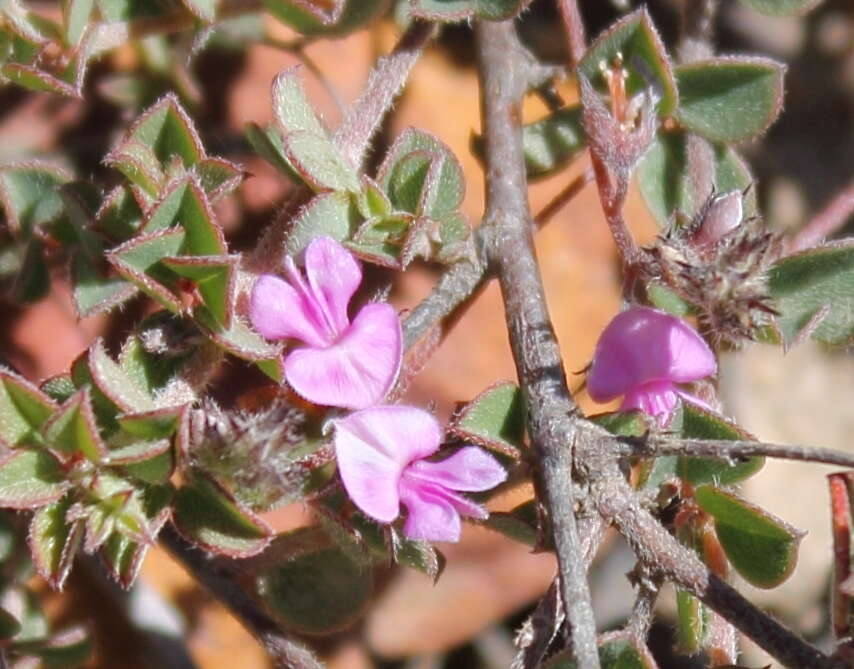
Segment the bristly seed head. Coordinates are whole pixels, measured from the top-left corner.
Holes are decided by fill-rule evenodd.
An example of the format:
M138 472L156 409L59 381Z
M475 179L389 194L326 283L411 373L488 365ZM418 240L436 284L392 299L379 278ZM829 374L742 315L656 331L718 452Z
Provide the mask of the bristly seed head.
M315 450L305 447L309 446L308 417L303 411L280 402L263 411L255 413L223 410L211 402L206 402L201 408L193 411L190 422L188 455L192 465L210 474L241 501L255 510L268 510L288 503L300 497L304 485L314 469L331 460L331 450L322 448Z
M661 281L674 292L697 308L699 329L716 346L738 346L746 340L755 340L763 328L770 325L772 316L776 314L767 287L767 270L781 251L781 237L768 230L756 217L743 220L742 192L734 192L712 195L692 221L685 224L673 223L665 234L659 237L653 245L645 249L642 272L646 281Z

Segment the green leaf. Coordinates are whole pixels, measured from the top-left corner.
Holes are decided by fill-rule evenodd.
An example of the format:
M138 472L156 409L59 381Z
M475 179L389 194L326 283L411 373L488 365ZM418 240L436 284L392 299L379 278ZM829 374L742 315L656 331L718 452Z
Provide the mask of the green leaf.
M130 189L123 186L117 186L104 199L95 216L95 228L114 242L124 242L134 235L141 226L143 219L143 214L139 204L133 195Z
M475 0L411 0L411 16L433 21L452 22L468 19L473 16L475 8Z
M384 190L395 207L406 211L439 219L459 208L465 192L464 178L460 164L450 149L438 138L428 133L412 128L407 128L396 140L389 150L377 174L377 183ZM420 196L414 209L407 209L415 199L410 193L413 189L411 182L413 177L418 175L419 169L414 170L409 166L399 173L399 164L413 152L418 156L430 156L431 164L424 181L416 180L415 185L421 184L422 188L416 188ZM415 168L423 158L416 158ZM400 202L395 201L399 196Z
M772 124L782 110L784 66L769 59L754 57L722 57L678 66L675 71L680 100L676 116L683 126L711 140L730 143L745 140L763 132Z
M696 204L703 201L711 193L694 194L687 168L685 135L680 132L664 132L657 135L647 152L639 163L636 173L641 193L650 211L662 228L666 228L677 211L689 216L694 214ZM713 145L715 160L714 189L718 194L736 190L744 190L753 183L752 175L742 158L731 148L721 145ZM756 195L749 190L744 200L744 215L748 217L756 214Z
M578 104L560 109L537 121L523 126L523 147L528 177L533 179L550 176L573 160L586 147L586 139L581 122L581 108ZM472 145L473 150L478 157L482 158L485 145L481 136L473 136Z
M210 336L217 345L236 356L253 362L270 360L278 355L279 348L271 344L249 327L239 318L233 317L229 328L225 328L210 314L205 309L199 309L193 315L199 324L206 328Z
M56 404L43 392L21 377L0 367L0 440L10 447L27 442L41 443L39 431L52 412L56 409Z
M213 316L226 328L230 326L232 314L232 301L236 269L239 260L238 256L223 256L185 256L163 259L163 264L178 275L193 280L198 288L205 305Z
M647 649L640 647L623 633L615 632L604 635L600 640L598 646L599 659L602 669L655 669L657 665ZM542 665L541 669L576 669L577 664L569 651L565 651L553 657Z
M285 244L287 255L297 256L317 236L328 236L338 241L344 241L354 232L359 220L359 214L355 204L348 193L335 192L318 195L311 199L292 222Z
M63 5L63 18L65 30L65 39L67 44L72 47L77 45L86 29L94 4L94 0L64 0Z
M177 528L188 540L209 551L237 558L252 556L264 550L270 541L272 533L269 527L249 510L242 507L219 486L208 479L195 475L190 478L187 484L178 490L174 505L174 521Z
M221 158L204 158L193 167L193 171L197 177L199 183L211 202L215 202L222 197L236 189L247 175L238 165Z
M170 450L172 442L168 439L161 439L154 441L133 441L129 444L121 447L111 449L106 459L105 463L112 466L119 465L135 464L147 461L162 455Z
M8 63L2 66L0 72L6 79L24 88L38 92L47 92L73 98L81 98L81 93L79 87L75 86L52 74L37 67L15 63Z
M717 536L731 564L742 577L756 587L772 589L787 579L794 569L797 559L798 547L803 534L759 508L742 499L733 493L706 484L696 489L694 495L699 506L714 518Z
M174 450L170 448L161 454L139 462L125 464L122 469L130 476L143 482L155 485L162 485L168 483L175 471L176 467L176 461Z
M718 485L731 485L742 481L754 475L763 467L765 460L763 456L754 456L737 463L729 463L721 459L697 457L680 457L677 472L680 478L695 486L706 483L714 483ZM682 405L678 416L675 415L670 428L685 438L724 440L755 440L753 436L740 428L735 424L717 415L687 402Z
M77 389L70 375L66 374L62 374L50 378L43 381L39 389L52 400L61 404L71 397Z
M182 0L182 2L189 11L204 22L211 23L216 19L216 14L221 0Z
M270 611L285 627L304 634L316 634L323 635L345 628L354 622L366 610L373 588L372 572L360 566L338 548L328 547L303 552L283 564L259 574L257 581L258 591ZM287 539L298 544L306 532L311 532L313 528L301 528L278 538L277 542Z
M265 6L272 15L306 36L321 35L344 35L362 26L377 16L380 10L387 5L381 0L334 0L330 3L305 3L298 0L264 0Z
M127 413L118 418L118 422L126 432L143 439L156 440L168 438L177 430L184 411L183 407L167 407L144 412Z
M579 72L594 84L605 84L600 69L603 64L610 67L619 53L629 76L626 82L627 93L632 96L652 85L661 99L658 104L658 112L662 117L673 113L677 106L679 96L666 50L646 10L640 9L619 20L598 37L588 49L578 66Z
M408 566L426 575L436 584L445 566L445 558L439 551L428 542L409 539L398 533L392 526L390 530L392 538L392 548L393 558L396 563Z
M298 68L289 68L280 73L274 80L272 88L273 110L275 118L284 133L304 132L320 136L326 136L326 130L320 122L305 92Z
M648 432L648 426L642 412L636 411L618 412L601 413L589 417L594 422L608 431L615 435L630 437L640 437Z
M66 522L65 517L73 501L69 495L61 499L36 510L30 522L28 542L34 565L39 573L51 586L54 590L62 590L65 581L72 567L73 561L82 538L82 527L79 522Z
M128 590L135 581L149 547L143 544L138 543L118 533L113 533L99 549L99 554L111 577L124 588Z
M228 251L222 231L215 223L215 217L205 193L194 179L187 177L170 185L164 196L149 212L142 230L143 235L180 226L187 233L181 252L188 255L205 256L223 255Z
M16 234L26 239L36 227L55 221L63 215L63 203L59 193L59 187L70 180L70 176L65 170L45 163L34 162L0 165L0 203L5 211L9 227Z
M117 407L124 412L142 412L151 410L155 408L154 402L148 393L139 385L135 381L122 366L113 361L104 348L103 342L99 337L90 348L88 362L92 377L99 390Z
M54 501L62 497L69 485L59 464L51 454L44 450L24 449L17 449L0 457L0 507L16 509L34 509Z
M515 383L503 382L490 387L465 406L454 416L449 427L450 433L462 440L471 442L501 453L515 459L520 459L524 443L526 417L524 401L521 391Z
M782 16L803 14L820 4L822 0L741 0L742 3L766 15L778 16Z
M356 192L360 191L360 182L356 170L346 162L328 136L302 131L286 133L282 139L284 152L290 163L303 180L311 187L317 191L327 190Z
M21 625L16 617L3 608L0 608L0 640L5 641L12 638L19 633L21 629Z
M676 588L677 616L677 646L678 652L688 655L699 653L705 645L708 632L709 613L704 604L686 591Z
M295 183L300 184L302 180L285 155L281 133L276 127L270 126L263 128L252 122L245 125L244 132L247 140L255 153L271 164Z
M137 294L139 288L120 277L113 277L105 276L86 258L82 255L76 255L72 258L73 292L74 305L79 319L87 318L110 310L122 304Z
M165 285L172 283L174 274L161 263L164 257L178 255L188 234L181 228L173 228L138 236L112 250L106 254L107 259L120 275L130 281L173 313L181 313L183 306L176 295Z
M514 540L532 547L537 546L540 534L538 528L539 522L536 501L532 499L517 506L509 512L491 512L488 518L483 521L483 525Z
M520 12L530 4L531 0L474 0L475 13L478 18L497 21L504 20L517 16Z
M810 333L812 338L828 344L844 346L854 341L854 245L849 240L807 250L780 260L769 271L768 287L770 295L774 298L774 306L780 314L776 319L777 325L788 345L796 340L803 329L815 326ZM820 316L824 312L823 318L816 325L814 319Z
M87 629L83 627L76 627L55 635L47 641L37 641L15 644L14 648L20 654L36 656L42 660L43 665L47 668L77 666L85 662L90 656L94 648L94 643Z
M44 430L45 439L51 448L71 458L81 454L94 463L100 463L106 453L106 448L99 433L95 418L89 389L85 387L76 393L56 411L46 424Z
M586 141L581 123L581 109L580 104L570 107L558 110L548 116L533 123L523 126L523 147L528 175L530 177L545 177L560 169L577 156L586 145Z
M14 284L13 291L14 299L18 302L24 303L37 301L46 295L50 287L50 276L45 260L44 245L40 239L34 238L27 243L24 258Z
M205 157L204 149L190 119L174 95L167 94L141 115L128 131L120 143L105 158L104 162L122 172L127 178L153 195L157 194L167 167L176 158L187 168L193 166Z

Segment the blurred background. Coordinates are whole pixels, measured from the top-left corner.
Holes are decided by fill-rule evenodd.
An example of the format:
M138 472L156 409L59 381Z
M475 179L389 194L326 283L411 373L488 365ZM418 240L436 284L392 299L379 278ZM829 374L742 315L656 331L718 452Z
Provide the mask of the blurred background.
M278 47L244 43L237 28L214 39L191 63L157 65L146 50L130 43L106 56L89 71L83 101L27 92L15 87L0 88L0 161L45 158L68 162L79 175L108 179L108 170L98 162L139 111L169 89L176 90L193 117L211 154L234 160L252 174L240 189L217 204L217 213L234 250L248 249L276 212L289 186L272 167L251 153L241 133L245 123L271 121L269 89L273 75L301 60ZM392 668L500 668L511 664L513 633L554 578L554 560L487 530L468 526L459 545L443 547L449 565L436 586L421 573L401 568L380 573L371 608L355 626L331 637L313 640L333 669ZM766 222L780 230L795 230L851 180L854 172L854 2L828 0L805 18L770 18L725 0L717 23L717 51L761 53L787 62L786 105L782 117L759 143L741 147L754 168ZM725 357L721 383L727 412L762 440L820 445L854 451L854 359L844 351L831 353L809 343L783 356L780 349L756 345ZM593 186L588 186L537 235L537 245L551 313L573 389L578 387L598 334L620 307L614 248ZM744 487L746 495L808 534L793 578L775 591L745 589L750 597L818 643L828 634L827 597L831 558L825 467L771 462ZM468 144L480 125L472 31L465 25L446 28L414 69L410 83L374 146L376 157L403 128L414 126L437 134L460 158L468 180L464 211L473 226L479 222L484 203L482 174ZM184 642L196 667L260 669L269 665L254 640L162 551L151 551L141 571L142 609ZM119 313L77 321L63 277L57 275L48 298L22 309L3 300L0 346L7 361L33 381L59 373L99 335L114 343L144 312L144 301L135 300ZM441 418L496 380L515 378L497 285L488 286L411 387L407 401L434 407ZM63 595L50 597L50 613L58 620L91 619L99 646L90 667L152 667L147 642L128 623L128 603L91 569L76 568ZM314 40L304 51L327 80L325 86L307 65L303 70L309 94L330 128L361 91L375 58L389 50L400 32L390 17L342 40ZM634 564L626 547L613 537L603 547L591 573L594 602L603 631L624 621L633 599L625 574ZM564 63L563 38L552 2L537 0L519 23L524 37L543 58ZM402 310L413 306L429 292L438 272L417 265L394 285L391 300ZM695 666L671 654L672 593L663 597L652 641L662 668ZM588 164L583 157L560 174L530 186L531 207L536 212ZM594 0L580 3L591 37L617 17L624 2ZM625 214L640 241L650 241L658 231L637 192L631 192ZM647 3L668 44L673 44L677 19L673 0ZM299 506L278 511L272 521L281 530L309 522ZM237 363L231 363L232 393L258 380ZM495 509L508 509L531 495L520 489L495 501ZM145 90L128 88L129 75L149 69L151 83ZM265 30L282 43L297 37L272 19ZM747 643L745 664L763 666L764 658ZM533 98L524 111L529 122L546 112ZM31 2L34 9L58 16L57 2ZM568 101L576 96L570 81L562 91ZM585 409L595 409L582 392L578 398Z

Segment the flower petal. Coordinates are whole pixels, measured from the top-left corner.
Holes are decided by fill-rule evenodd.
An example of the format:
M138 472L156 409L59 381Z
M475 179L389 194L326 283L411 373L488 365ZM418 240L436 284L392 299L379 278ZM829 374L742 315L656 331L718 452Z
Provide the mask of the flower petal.
M673 413L678 403L678 390L670 381L654 381L632 389L625 397L620 407L620 411L628 411L638 409L657 419L660 426L666 425Z
M389 522L398 516L400 500L398 490L402 472L412 460L427 456L437 451L442 435L441 428L433 416L419 409L403 406L381 406L355 412L344 418L335 421L334 442L340 475L350 498L365 514L382 522Z
M461 523L459 513L451 502L442 494L434 489L428 484L422 485L401 485L400 494L401 500L408 510L408 516L404 525L404 532L407 537L417 540L454 542L459 541L461 530Z
M464 447L446 459L437 462L421 460L412 463L403 474L407 477L440 485L448 489L464 491L478 491L489 490L505 480L508 474L494 457L477 447Z
M360 265L349 251L339 243L328 237L320 237L313 240L308 246L305 252L305 265L306 275L313 294L323 309L330 326L338 333L343 333L349 323L347 308L351 298L361 283L362 273Z
M294 338L313 346L325 346L328 342L323 324L317 320L312 310L307 307L303 296L287 282L275 276L266 274L259 277L252 289L249 312L252 325L264 337L271 340Z
M297 393L313 403L355 409L370 407L382 401L391 389L398 375L402 354L402 338L399 318L394 308L387 304L376 303L364 306L339 342L325 348L304 348L293 351L285 358L285 373L287 381Z
M587 378L587 388L591 398L598 402L605 402L630 392L634 388L655 380L665 380L677 382L688 382L713 374L717 369L714 354L699 335L682 320L658 310L645 307L633 307L615 316L600 336Z

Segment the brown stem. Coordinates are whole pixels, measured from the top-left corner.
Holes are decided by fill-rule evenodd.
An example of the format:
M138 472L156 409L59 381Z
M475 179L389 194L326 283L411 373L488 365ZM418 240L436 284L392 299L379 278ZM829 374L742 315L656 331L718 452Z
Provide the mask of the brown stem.
M612 469L607 485L596 488L595 505L604 516L612 518L620 531L624 535L638 557L649 568L686 589L723 617L786 666L816 669L842 669L843 664L827 656L752 604L731 586L710 572L693 551L679 543L654 517L637 503L634 492L618 472Z
M580 12L577 0L558 0L558 8L564 28L571 63L573 70L577 67L586 50L586 38L584 24Z
M173 557L187 569L195 579L208 589L215 598L225 605L266 650L275 667L282 669L322 669L323 665L308 648L285 635L276 621L267 614L256 600L246 592L240 583L234 568L220 560L210 558L185 540L168 524L160 533L159 539Z
M650 438L624 439L615 442L615 446L621 451L620 455L632 455L650 457L669 455L684 455L698 457L712 457L727 460L746 457L763 456L854 468L854 455L831 449L797 445L786 445L763 442L693 439L661 437Z
M484 226L489 233L487 241L488 258L498 273L505 305L505 311L515 363L528 408L528 428L536 459L537 478L551 526L561 583L561 594L571 629L572 645L577 664L582 669L598 669L600 665L596 642L596 631L575 515L572 475L572 447L575 437L574 415L576 407L568 391L559 349L545 304L544 290L534 253L527 196L527 183L521 136L521 100L526 88L523 60L513 22L478 22L476 33L480 69L483 124L485 141L487 202Z
M590 151L591 161L600 195L600 200L605 217L621 259L622 264L626 273L634 265L639 253L638 245L630 231L622 211L627 192L627 184L622 178L616 178L606 164L595 152Z
M407 350L436 325L442 323L442 335L448 332L458 318L462 316L465 308L475 302L471 297L485 286L490 277L484 246L486 238L486 229L481 226L473 233L476 258L466 261L457 262L445 271L431 293L420 303L408 313L403 322L404 341ZM592 180L592 172L587 170L582 174L576 177L546 205L534 218L534 223L540 227L544 226Z
M788 243L787 250L789 254L795 253L815 246L842 227L847 222L854 212L854 179L839 193L795 235Z

